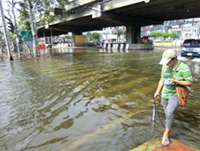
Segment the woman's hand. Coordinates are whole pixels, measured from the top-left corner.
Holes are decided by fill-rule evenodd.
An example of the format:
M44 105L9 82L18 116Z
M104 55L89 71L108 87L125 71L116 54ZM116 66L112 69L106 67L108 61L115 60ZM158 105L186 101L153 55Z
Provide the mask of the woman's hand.
M170 80L170 85L175 84L176 84L176 81L173 79L168 79L169 82Z
M160 93L156 91L154 95L154 99L156 100L160 97Z
M185 86L191 86L193 84L191 82L183 81L178 81L173 79L169 79L171 85L172 84L177 84Z

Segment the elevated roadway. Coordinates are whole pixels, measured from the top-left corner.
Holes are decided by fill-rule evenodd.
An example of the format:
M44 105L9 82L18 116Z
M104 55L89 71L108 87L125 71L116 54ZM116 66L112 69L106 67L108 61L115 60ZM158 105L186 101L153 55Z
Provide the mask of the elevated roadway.
M96 30L100 30L105 27L118 26L130 26L138 23L142 26L154 24L161 24L164 22L162 21L171 20L189 18L196 17L200 17L200 0L151 0L147 3L144 2L144 0L113 0L105 2L96 0L77 0L76 3L71 3L71 5L66 5L66 11L70 10L74 10L74 14L67 14L63 21L59 21L56 23L50 25L49 29L45 29L45 35L49 37L52 29L52 35L58 35L69 32L74 32L80 31L80 32ZM39 36L43 36L44 27L41 27L38 32Z
M170 20L190 18L196 17L200 17L200 0L76 0L76 2L66 6L66 11L73 11L73 14L67 14L65 19L64 17L62 21L55 21L55 23L50 25L48 29L46 29L43 27L38 30L38 36L43 37L45 31L45 36L57 35L64 34L71 32L75 34L80 34L83 32L95 30L102 30L102 28L116 26L122 26L122 25L127 27L127 35L128 43L132 44L140 42L140 27L148 25L154 25L163 23L163 21Z

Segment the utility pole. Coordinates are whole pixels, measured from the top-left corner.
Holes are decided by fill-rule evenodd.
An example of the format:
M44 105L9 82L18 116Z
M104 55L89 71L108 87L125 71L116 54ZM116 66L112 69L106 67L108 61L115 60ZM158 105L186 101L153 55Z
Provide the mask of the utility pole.
M33 48L34 52L36 55L37 57L39 55L38 44L37 39L37 35L36 26L33 19L33 15L30 3L30 0L26 1L28 2L28 6L30 19L30 23L33 36Z
M10 60L13 60L12 53L10 46L10 42L8 37L7 28L6 24L5 19L4 13L2 5L2 1L0 0L0 8L2 21L4 32L5 39L7 48L8 56Z

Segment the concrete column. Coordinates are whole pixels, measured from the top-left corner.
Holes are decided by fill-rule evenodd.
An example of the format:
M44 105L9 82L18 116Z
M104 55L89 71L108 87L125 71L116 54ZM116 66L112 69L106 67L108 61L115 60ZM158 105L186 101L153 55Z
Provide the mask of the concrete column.
M137 24L134 24L136 25L126 27L127 31L126 29L126 39L128 40L126 40L128 44L140 44L141 34L141 26Z
M75 35L82 35L82 31L74 31L76 32L72 32L72 43L76 42L75 41Z

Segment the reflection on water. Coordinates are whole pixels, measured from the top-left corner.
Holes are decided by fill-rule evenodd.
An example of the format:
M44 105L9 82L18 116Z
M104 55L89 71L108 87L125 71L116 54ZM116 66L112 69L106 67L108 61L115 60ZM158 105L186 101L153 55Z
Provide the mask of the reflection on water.
M162 136L162 125L157 115L155 124L151 120L153 101L153 94L157 86L160 74L161 67L158 63L164 50L123 52L111 52L100 49L55 49L48 52L46 57L24 60L20 62L16 60L12 62L5 60L0 62L0 81L1 85L0 92L0 151L45 151L49 150L54 151L86 151L93 150L100 151L104 150L115 151L126 151L145 142ZM180 60L186 62L191 68L195 80L190 95L187 107L179 108L176 114L176 118L174 130L172 137L184 143L200 147L198 143L200 136L199 126L200 122L199 100L200 94L200 86L199 82L200 76L200 59L188 59L179 57ZM159 114L164 121L164 115L162 107L159 107Z

